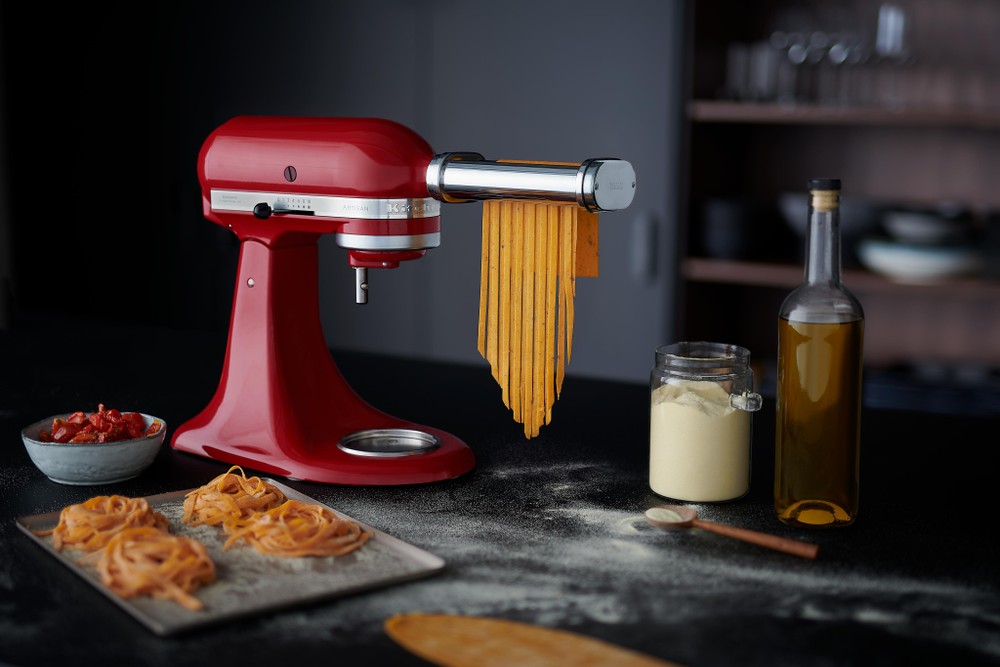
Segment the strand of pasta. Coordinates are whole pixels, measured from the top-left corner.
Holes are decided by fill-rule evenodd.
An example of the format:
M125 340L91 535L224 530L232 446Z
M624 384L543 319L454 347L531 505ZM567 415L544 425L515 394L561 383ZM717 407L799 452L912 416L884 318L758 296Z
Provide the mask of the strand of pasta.
M576 209L563 209L561 212L564 223L562 227L563 238L561 247L562 271L561 277L562 283L562 288L566 293L566 310L564 317L566 324L566 364L570 362L572 354L573 331L574 323L575 281L577 226Z
M52 546L58 551L68 548L91 552L101 549L122 529L137 527L151 527L164 531L168 531L168 521L164 515L153 510L145 498L131 498L118 495L94 496L82 503L66 506L60 512L58 523L53 529L34 531L39 536L52 536Z
M501 387L503 403L510 408L509 384L510 380L510 330L508 326L500 326L510 321L511 299L512 286L511 279L512 226L511 222L513 205L510 201L495 202L491 200L488 204L490 210L496 210L500 229L497 279L490 289L498 292L498 310L488 314L490 330L499 332L494 336L497 340L496 362L499 366L498 381ZM491 262L493 256L491 249ZM491 277L493 272L491 267Z
M96 561L95 566L102 583L124 599L142 596L171 600L192 611L204 609L203 603L191 593L203 585L213 582L216 577L216 568L205 546L199 541L147 526L126 529L114 535L104 548L86 556L83 561Z
M223 547L227 550L242 539L265 555L288 557L315 556L342 556L359 548L372 537L372 532L363 530L353 521L339 517L326 507L297 500L288 500L280 506L244 517L232 517L223 524L224 530L229 537Z
M552 416L552 406L556 398L555 393L555 378L556 341L557 331L556 327L557 313L558 268L559 246L559 207L547 207L547 258L545 267L546 273L546 294L545 371L545 381L544 398L545 412L544 423L550 423Z
M253 512L266 510L279 505L287 499L277 487L255 476L248 478L240 466L232 466L227 472L218 476L204 485L186 494L183 504L182 522L191 525L219 525L232 516L247 516ZM239 470L239 476L233 472Z
M532 377L533 381L531 393L532 399L530 407L530 432L537 434L544 422L546 411L544 403L546 379L545 370L545 342L549 327L548 316L546 270L548 240L547 233L547 210L534 207L535 216L532 222L535 228L534 277L534 311L536 319L532 327L533 334Z
M491 208L483 219L481 284L479 321L486 321L488 314L499 312L500 295L497 286L500 272L501 234L501 216L498 208ZM489 362L495 379L499 379L498 356L498 341L497 328L493 326L488 328L482 326L479 331L480 352ZM495 317L489 318L495 322Z
M526 435L537 433L534 423L533 408L534 404L533 395L534 380L533 363L533 350L535 322L535 245L534 206L529 205L524 207L524 213L520 225L523 229L521 254L522 258L521 284L522 290L522 306L520 319L521 333L521 353L520 364L522 381L519 386L521 413L521 421L524 425Z
M512 203L512 214L510 220L512 231L511 291L511 318L508 323L500 322L501 327L510 330L510 343L509 354L511 369L509 396L514 420L523 424L521 412L522 384L521 374L522 320L523 283L522 279L524 268L523 242L524 230L522 225L524 204L518 200Z

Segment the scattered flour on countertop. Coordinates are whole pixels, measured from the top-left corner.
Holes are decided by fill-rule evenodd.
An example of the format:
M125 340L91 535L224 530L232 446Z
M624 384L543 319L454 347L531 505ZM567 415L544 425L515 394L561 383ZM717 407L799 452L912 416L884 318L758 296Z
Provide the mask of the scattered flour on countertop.
M648 526L641 506L633 511L605 503L605 493L615 493L616 471L606 466L569 463L540 471L536 465L481 470L469 483L447 493L430 493L396 503L392 497L352 498L351 503L328 502L331 506L445 559L446 571L427 579L397 586L296 614L283 614L266 622L289 634L314 632L316 622L331 628L331 640L349 643L359 634L381 634L383 620L398 612L416 611L509 616L540 624L568 626L592 621L607 624L630 624L653 618L669 619L669 623L697 622L706 609L727 608L732 615L765 613L777 617L822 618L826 608L844 608L831 600L856 594L859 604L851 606L849 620L876 625L888 631L916 636L933 630L1000 655L999 619L991 625L976 617L986 594L958 585L929 587L923 580L822 571L822 564L776 554L775 558L788 558L787 568L765 571L740 554L752 545L732 546L726 538L696 531L670 533ZM496 491L513 485L522 492L513 495ZM646 595L650 586L663 591L661 596Z
M382 636L384 620L399 612L420 611L508 617L538 624L570 628L593 622L612 625L641 623L655 617L670 625L699 621L708 610L726 609L731 616L752 615L865 623L902 636L919 637L933 633L957 643L1000 656L1000 610L987 591L900 577L853 573L775 553L781 567L764 569L746 551L756 547L700 531L665 532L645 522L646 498L621 485L619 472L608 466L569 462L544 468L533 465L481 468L461 483L447 486L403 489L361 487L348 491L310 484L303 492L343 513L445 560L445 570L429 577L256 617L254 622L288 640L314 641L317 627L328 628L324 640L336 645L351 645L360 638ZM710 521L717 509L694 506ZM308 558L285 566L310 570ZM0 591L5 584L5 567L0 563ZM984 617L983 608L997 611Z

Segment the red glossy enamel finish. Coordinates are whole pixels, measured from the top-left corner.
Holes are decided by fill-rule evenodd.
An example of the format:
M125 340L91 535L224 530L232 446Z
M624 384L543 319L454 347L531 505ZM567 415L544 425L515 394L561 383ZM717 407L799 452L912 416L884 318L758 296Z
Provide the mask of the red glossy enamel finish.
M467 444L447 432L395 418L370 405L346 383L328 350L318 312L318 236L338 230L345 222L301 216L283 216L280 225L255 219L251 213L214 213L208 209L210 188L385 198L429 196L423 178L432 153L424 141L403 126L376 119L240 118L225 123L207 139L198 163L208 219L232 228L242 240L225 361L217 391L205 410L175 430L170 445L175 449L285 477L333 484L376 485L427 483L456 477L474 468L475 459ZM442 446L428 452L396 457L370 457L348 453L337 446L343 436L362 430L389 428L415 429L438 437ZM288 183L283 171L294 164L297 180ZM415 259L423 252L397 253L400 259Z
M363 118L262 117L243 116L231 119L215 130L204 143L199 156L199 180L205 194L211 189L256 190L288 192L318 195L395 198L428 196L425 180L426 168L434 154L430 146L418 135L403 125L385 119ZM289 181L285 175L288 166L295 167L295 181Z

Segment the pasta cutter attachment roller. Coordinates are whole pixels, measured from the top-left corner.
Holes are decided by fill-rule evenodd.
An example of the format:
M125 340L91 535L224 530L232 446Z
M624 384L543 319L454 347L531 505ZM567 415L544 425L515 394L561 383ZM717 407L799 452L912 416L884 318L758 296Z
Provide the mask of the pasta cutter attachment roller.
M530 199L575 204L592 212L621 210L628 207L634 198L636 183L635 171L629 162L615 158L592 158L579 164L494 160L487 160L477 153L441 153L432 158L427 169L427 190L433 198L446 202L457 202L488 199Z

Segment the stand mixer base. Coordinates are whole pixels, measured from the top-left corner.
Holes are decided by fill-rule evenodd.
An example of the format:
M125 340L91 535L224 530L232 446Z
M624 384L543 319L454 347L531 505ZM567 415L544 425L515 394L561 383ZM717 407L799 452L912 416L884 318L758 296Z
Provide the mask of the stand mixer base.
M211 402L202 412L176 429L170 445L175 449L289 478L344 485L404 485L446 480L470 471L476 462L468 445L452 434L390 416L367 403L347 383L334 362L324 339L317 308L317 250L314 238L309 243L273 248L252 240L241 243L239 269L226 356L219 385Z
M416 484L447 480L461 475L475 467L475 459L467 445L455 436L436 429L400 422L392 426L358 430L324 442L286 448L289 452L270 447L236 442L222 443L218 430L209 425L200 428L191 426L189 421L175 434L172 448L295 480L348 485L393 485Z

